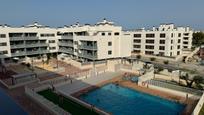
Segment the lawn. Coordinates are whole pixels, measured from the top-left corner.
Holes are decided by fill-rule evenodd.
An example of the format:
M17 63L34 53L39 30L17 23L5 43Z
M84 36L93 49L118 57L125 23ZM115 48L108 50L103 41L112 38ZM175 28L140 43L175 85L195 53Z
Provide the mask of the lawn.
M62 101L62 97L61 97L57 94L52 91L53 90L47 89L49 90L46 90L38 92L38 94L42 95L42 96L51 101L59 106L73 115L98 115L98 113L96 113L96 112L89 109L69 99L65 97L64 96Z
M200 111L199 115L204 115L204 105L203 105Z

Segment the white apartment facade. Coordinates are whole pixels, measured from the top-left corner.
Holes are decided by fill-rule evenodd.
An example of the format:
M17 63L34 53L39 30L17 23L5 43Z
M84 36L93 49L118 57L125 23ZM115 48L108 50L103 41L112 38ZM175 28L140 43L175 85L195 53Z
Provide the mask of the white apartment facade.
M126 31L126 33L130 34L132 38L132 44L133 44L132 48L132 52L137 54L152 55L164 56L175 57L183 54L183 50L190 50L192 46L192 37L193 31L188 27L175 27L175 25L173 24L162 24L157 28L154 27L150 30L146 30L143 28L138 30L132 31Z
M5 26L0 26L0 58L4 59L5 58L21 57L41 55L49 53L63 53L71 56L82 61L105 60L103 59L120 58L127 57L131 55L131 47L127 47L127 43L131 45L131 36L125 35L123 31L121 26L116 26L111 22L104 19L103 21L98 23L94 25L86 25L88 24L82 26L77 23L77 24L68 27L60 28L51 28L34 23L35 24L24 26L25 27L16 28Z

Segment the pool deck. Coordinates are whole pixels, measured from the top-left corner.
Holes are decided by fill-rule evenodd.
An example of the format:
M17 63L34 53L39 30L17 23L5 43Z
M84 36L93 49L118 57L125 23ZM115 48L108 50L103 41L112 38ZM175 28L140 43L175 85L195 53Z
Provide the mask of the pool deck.
M108 80L113 79L113 78L123 74L123 72L107 72L105 73L99 74L98 76L90 77L86 79L80 80L73 80L73 82L71 83L66 84L58 87L56 87L56 90L63 94L68 95L72 94L81 90L87 88L91 86L94 86L102 82L104 82Z

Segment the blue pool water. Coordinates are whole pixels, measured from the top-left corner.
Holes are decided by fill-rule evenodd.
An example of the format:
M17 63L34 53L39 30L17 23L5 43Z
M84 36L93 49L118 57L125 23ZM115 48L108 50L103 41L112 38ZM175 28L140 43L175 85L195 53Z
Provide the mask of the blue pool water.
M0 87L0 115L28 115L25 111L14 102Z
M113 84L107 84L102 87L95 90L91 91L86 94L80 96L80 99L90 104L92 104L101 109L107 112L109 112L115 115L176 115L180 114L185 107L186 106L172 101L171 101L155 96L144 93L134 90L125 87L117 86Z

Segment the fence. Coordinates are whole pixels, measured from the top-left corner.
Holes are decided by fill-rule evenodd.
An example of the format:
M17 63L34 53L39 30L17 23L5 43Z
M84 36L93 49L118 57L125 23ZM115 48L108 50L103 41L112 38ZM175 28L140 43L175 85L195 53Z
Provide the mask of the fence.
M154 80L148 80L148 82L147 80L148 84L160 87L174 90L184 92L191 94L198 95L196 96L200 96L204 93L200 90L198 90L190 88L180 86L176 85L163 82Z

